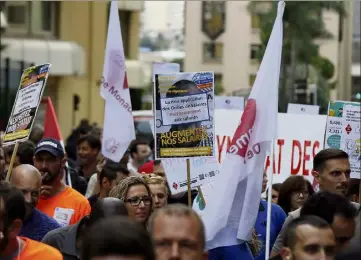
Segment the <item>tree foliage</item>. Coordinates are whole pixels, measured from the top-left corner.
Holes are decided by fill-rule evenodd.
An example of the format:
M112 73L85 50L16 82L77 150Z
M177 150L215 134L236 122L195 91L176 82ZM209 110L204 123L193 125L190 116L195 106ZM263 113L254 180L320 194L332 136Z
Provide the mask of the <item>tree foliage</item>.
M327 59L319 56L319 47L314 39L329 39L334 37L327 29L322 15L324 11L332 11L337 13L342 17L346 15L343 1L309 1L305 2L299 1L287 1L283 17L284 34L283 43L281 72L280 93L279 101L280 105L280 111L285 111L288 102L287 93L287 86L293 83L294 78L289 78L289 70L300 64L312 65L318 70L320 75L325 79L331 79L334 73L334 65ZM274 21L277 14L277 2L267 2L269 9L265 10L265 2L250 2L248 8L251 13L260 17L260 35L261 45L258 51L257 56L258 60L261 61L265 51L273 26ZM322 90L322 94L327 93L327 81L317 86L320 88L326 88ZM294 58L292 61L292 50L295 52Z

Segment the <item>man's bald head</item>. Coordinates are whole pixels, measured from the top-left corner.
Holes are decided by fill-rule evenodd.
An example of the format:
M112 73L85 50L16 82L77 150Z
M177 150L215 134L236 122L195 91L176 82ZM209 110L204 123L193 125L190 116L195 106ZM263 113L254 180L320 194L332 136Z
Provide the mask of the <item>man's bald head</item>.
M40 193L40 189L42 184L41 175L38 169L31 165L27 164L23 164L18 166L13 170L10 181L14 185L23 193L26 203L26 219L31 215L33 210L36 206L39 199Z
M11 176L11 181L14 185L18 185L16 184L21 181L24 182L36 183L40 190L41 184L41 175L37 168L29 164L24 164L17 166L13 171L13 172Z
M119 199L111 197L101 199L96 203L92 209L89 219L88 225L91 225L100 220L104 218L110 217L113 216L128 216L128 212L124 203Z

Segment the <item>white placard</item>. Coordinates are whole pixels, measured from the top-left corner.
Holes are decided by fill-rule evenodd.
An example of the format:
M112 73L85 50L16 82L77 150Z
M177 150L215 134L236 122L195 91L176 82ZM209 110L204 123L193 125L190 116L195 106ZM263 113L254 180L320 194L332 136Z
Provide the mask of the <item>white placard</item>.
M232 96L215 96L215 108L218 109L225 109L243 111L244 109L244 97Z
M360 121L361 113L361 106L348 105L344 104L343 111L342 123L343 131L341 137L341 149L348 153L351 167L351 178L355 178L360 179L361 157L360 148L361 150L361 119Z
M295 104L289 103L288 106L287 113L292 114L301 114L318 115L319 113L319 108L321 108L317 105L311 105L299 104Z

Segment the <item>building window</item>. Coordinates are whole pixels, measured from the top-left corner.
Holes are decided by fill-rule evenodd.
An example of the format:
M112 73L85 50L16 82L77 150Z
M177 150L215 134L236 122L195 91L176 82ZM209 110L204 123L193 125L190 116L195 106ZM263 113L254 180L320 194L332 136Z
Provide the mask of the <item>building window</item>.
M259 29L260 27L260 16L255 14L252 14L251 17L251 28L254 29Z
M7 1L5 11L7 19L8 25L8 26L7 30L13 30L19 32L26 32L28 29L28 22L29 16L30 2L24 1Z
M131 28L130 29L131 23L131 18L132 12L130 11L123 10L119 10L120 26L121 26L122 38L123 43L124 51L125 58L129 58L129 43Z
M223 52L223 43L204 43L203 46L203 61L206 62L222 62Z
M250 59L253 60L257 60L257 56L260 48L260 45L256 44L252 44L251 46L250 55Z
M42 34L55 35L56 27L57 7L57 3L54 1L33 1L32 4L31 15L31 19L32 25L31 30L33 34Z
M360 40L356 41L354 41L352 45L352 63L360 63L361 56L360 45Z
M49 36L53 37L56 36L56 24L58 15L57 11L59 4L55 1L7 1L5 10L8 23L8 27L5 33L10 36L16 35L27 36Z
M252 88L256 78L256 75L252 74L250 75L249 76L249 84L250 88Z
M212 40L216 40L225 30L225 21L226 17L225 8L226 2L224 1L203 1L202 4L202 31Z

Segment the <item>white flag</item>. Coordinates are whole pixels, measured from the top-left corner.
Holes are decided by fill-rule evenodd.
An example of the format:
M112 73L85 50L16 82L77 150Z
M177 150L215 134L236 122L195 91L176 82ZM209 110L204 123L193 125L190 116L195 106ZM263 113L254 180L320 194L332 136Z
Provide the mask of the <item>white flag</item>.
M207 249L240 244L247 240L251 240L251 235L258 213L261 196L263 173L266 156L270 150L272 141L277 138L278 91L282 46L283 29L282 18L285 4L282 0L278 5L278 12L264 56L240 123L235 133L230 147L225 159L222 164L221 173L217 179L213 191L207 200L206 206L202 213L203 219L206 229Z
M118 10L117 1L111 1L110 13L106 46L106 50L103 71L102 84L100 92L101 96L105 99L105 109L103 133L102 144L102 153L105 157L117 162L122 158L130 143L135 137L134 125L132 113L132 109L126 74L125 61Z

